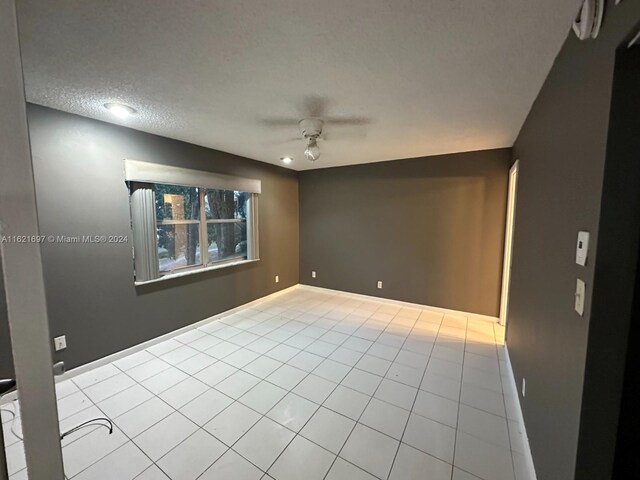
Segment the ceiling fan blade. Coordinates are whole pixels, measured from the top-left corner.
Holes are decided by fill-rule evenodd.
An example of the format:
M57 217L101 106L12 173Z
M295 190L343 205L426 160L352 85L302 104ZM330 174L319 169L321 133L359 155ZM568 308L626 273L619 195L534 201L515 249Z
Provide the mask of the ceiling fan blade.
M268 141L264 142L265 145L282 145L297 142L303 142L303 139L300 137L290 137L290 138L282 140L278 140Z
M331 129L327 132L323 132L321 137L326 141L357 140L361 140L366 139L368 135L366 131L362 129L345 129L335 130Z
M324 122L330 125L343 126L361 126L368 125L372 123L371 119L366 117L325 117Z
M273 117L267 118L260 119L260 123L266 126L271 127L297 127L298 123L299 123L299 119L293 118L286 118Z
M299 110L302 118L323 118L325 114L330 101L328 97L317 95L308 95L303 98Z

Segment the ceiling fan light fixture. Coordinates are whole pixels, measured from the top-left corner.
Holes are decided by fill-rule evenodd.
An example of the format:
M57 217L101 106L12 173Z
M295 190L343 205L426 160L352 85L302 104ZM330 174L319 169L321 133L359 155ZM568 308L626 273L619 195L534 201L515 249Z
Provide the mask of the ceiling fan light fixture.
M304 152L305 157L311 162L315 162L320 156L320 149L317 143L317 139L314 137L309 137L307 147Z

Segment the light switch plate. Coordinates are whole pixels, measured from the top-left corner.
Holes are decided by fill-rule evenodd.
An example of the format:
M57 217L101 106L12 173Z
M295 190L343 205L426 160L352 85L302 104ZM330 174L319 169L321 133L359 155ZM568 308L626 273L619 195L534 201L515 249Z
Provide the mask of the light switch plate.
M582 279L577 279L575 297L575 307L574 305L575 310L579 315L583 316L584 312L585 294L585 283Z
M311 274L312 278L316 278L316 271L312 271Z
M576 262L578 265L585 266L587 261L589 242L589 232L584 231L580 231L578 234L576 249Z

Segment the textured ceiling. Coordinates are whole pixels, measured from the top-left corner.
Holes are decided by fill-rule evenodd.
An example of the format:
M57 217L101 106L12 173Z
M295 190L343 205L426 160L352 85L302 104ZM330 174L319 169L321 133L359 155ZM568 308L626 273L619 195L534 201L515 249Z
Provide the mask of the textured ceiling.
M567 34L581 0L164 0L17 0L27 95L31 102L272 163L287 154L295 158L291 168L304 169L511 146ZM314 165L303 158L304 141L286 141L299 134L294 120L317 113L341 121L326 125L321 157ZM139 113L122 123L103 108L103 103L117 101L128 103Z

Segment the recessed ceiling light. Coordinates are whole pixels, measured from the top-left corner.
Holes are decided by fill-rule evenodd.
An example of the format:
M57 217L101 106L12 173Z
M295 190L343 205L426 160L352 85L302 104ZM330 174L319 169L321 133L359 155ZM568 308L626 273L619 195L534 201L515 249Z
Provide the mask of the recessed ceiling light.
M288 164L292 163L293 159L290 157L281 157L281 161L286 164Z
M127 118L127 117L136 113L135 109L127 105L118 103L107 103L103 106L116 116L121 119Z

